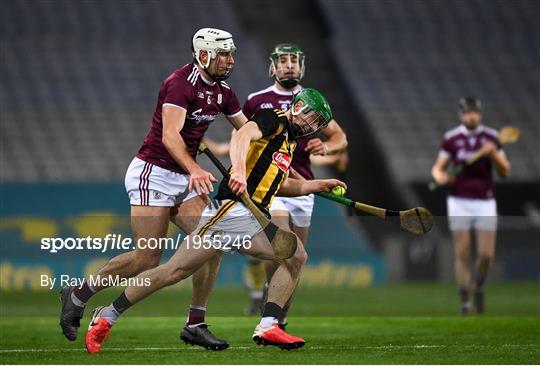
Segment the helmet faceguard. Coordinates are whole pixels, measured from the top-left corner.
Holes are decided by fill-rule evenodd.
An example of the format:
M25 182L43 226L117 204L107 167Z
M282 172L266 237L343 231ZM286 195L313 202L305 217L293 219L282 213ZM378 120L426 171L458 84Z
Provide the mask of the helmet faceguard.
M278 44L272 52L270 56L269 77L275 77L276 81L286 89L293 89L300 81L303 78L305 70L305 58L304 53L300 50L298 46L291 44ZM295 76L294 72L295 67L297 72Z
M212 73L209 69L210 63L219 55L225 53L234 56L236 49L233 40L232 35L228 32L219 29L211 28L202 28L195 33L192 39L192 48L193 56L196 61L214 81L221 81L226 79L232 74L233 67L226 67L226 73L223 75L218 75L217 70L220 65L216 64ZM208 55L207 61L204 65L199 57L202 50L206 51Z
M329 105L325 98L316 89L306 88L296 95L293 100L291 106L291 128L294 138L308 138L313 136L326 127L332 118L332 113Z

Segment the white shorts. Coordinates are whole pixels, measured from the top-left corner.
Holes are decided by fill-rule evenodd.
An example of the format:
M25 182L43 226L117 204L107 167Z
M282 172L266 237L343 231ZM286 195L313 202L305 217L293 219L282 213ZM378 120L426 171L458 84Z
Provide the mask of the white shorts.
M125 185L130 201L130 205L155 206L172 207L180 204L196 196L198 194L194 189L190 194L188 191L189 175L175 172L168 170L147 162L135 157L132 161L127 170L125 178Z
M314 195L311 194L306 196L290 197L275 197L270 207L270 211L288 211L294 226L299 227L309 227L311 223L311 218L314 205Z
M226 200L220 201L212 200L212 202L204 209L198 226L190 236L198 236L199 241L207 241L211 238L219 238L212 241L212 247L227 252L234 250L238 250L245 246L250 245L251 240L254 236L263 231L262 227L249 209L241 202L230 200ZM250 249L246 246L245 249Z
M447 208L450 230L469 230L472 228L480 230L495 231L497 227L497 218L496 199L490 199L485 200L479 199L471 199L449 196L447 199Z

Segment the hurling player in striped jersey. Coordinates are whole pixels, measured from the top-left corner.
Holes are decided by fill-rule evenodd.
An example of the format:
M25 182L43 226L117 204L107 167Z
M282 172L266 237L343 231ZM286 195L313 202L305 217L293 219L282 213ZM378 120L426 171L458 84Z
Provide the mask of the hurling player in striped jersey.
M296 96L289 111L282 111L278 109L264 109L251 116L250 120L232 135L230 152L231 164L228 176L222 180L215 198L204 210L198 226L184 241L173 256L165 263L140 274L135 278L136 285L130 285L108 306L96 308L86 336L87 350L92 353L100 352L104 342L108 339L111 329L123 313L140 301L161 289L186 279L194 273L217 253L237 251L243 254L276 262L278 267L270 281L268 300L252 335L253 341L259 345L271 345L284 349L296 349L304 346L305 339L286 333L277 323L282 316L283 308L296 288L303 267L307 259L307 255L302 244L294 233L286 239L269 226L264 227L254 214L256 210L269 219L269 208L276 195L295 196L328 191L337 186L346 187L344 183L335 179L301 181L287 176L293 157L297 139L315 134L327 125L332 117L332 112L325 98L317 90L306 88ZM250 200L258 209L249 208L245 200ZM137 285L145 279L149 281L147 285ZM231 244L231 239L243 243Z

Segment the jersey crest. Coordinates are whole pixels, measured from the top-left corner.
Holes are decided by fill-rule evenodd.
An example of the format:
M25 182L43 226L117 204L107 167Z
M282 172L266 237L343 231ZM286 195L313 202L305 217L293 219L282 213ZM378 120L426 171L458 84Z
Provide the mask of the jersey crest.
M291 161L291 157L287 154L277 151L279 152L274 152L272 156L273 161L278 167L281 171L286 172L287 172L290 166Z

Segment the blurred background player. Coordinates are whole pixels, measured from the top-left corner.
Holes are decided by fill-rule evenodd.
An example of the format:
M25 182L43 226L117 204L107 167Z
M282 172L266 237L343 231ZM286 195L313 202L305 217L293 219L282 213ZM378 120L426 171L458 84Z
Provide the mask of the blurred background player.
M455 271L461 302L461 311L464 316L469 313L471 305L469 299L470 290L474 291L474 302L477 313L484 313L484 296L483 287L488 272L493 262L495 253L495 240L497 224L497 212L492 171L493 164L499 176L506 177L510 174L510 165L498 141L498 132L482 124L482 105L480 100L474 97L465 97L460 99L458 113L462 124L446 132L441 149L432 170L433 179L440 185L449 185L449 193L447 203L449 226L453 236L455 259ZM484 157L473 164L464 168L461 174L454 177L448 175L449 164L457 165L462 164L478 150L482 151ZM471 281L470 259L471 255L471 228L475 233L477 252L476 270L474 282Z
M174 71L161 85L150 129L142 146L128 168L125 179L125 184L131 206L131 225L135 243L142 238L166 238L169 220L186 232L192 232L198 224L201 212L209 201L207 195L213 190L212 183L217 181L213 175L199 166L195 160L198 147L205 132L219 113L224 113L233 126L240 128L246 121L235 92L224 82L233 71L235 47L231 33L219 29L203 28L195 33L192 40L193 62ZM206 328L205 313L209 294L213 287L222 256L218 254L193 275L193 293L187 322L181 334L192 343L218 350L228 347L227 342L217 338ZM129 278L158 265L162 254L162 249L138 248L113 258L93 276ZM105 286L93 286L87 279L80 288L68 287L62 288L62 308L60 324L64 334L71 341L75 340L86 302Z
M298 46L293 44L283 43L275 46L270 55L269 76L275 79L273 85L249 95L243 107L244 113L248 118L261 109L276 108L284 111L289 110L293 99L303 88L299 83L305 72L305 55ZM326 137L325 143L319 137L302 138L298 140L298 144L294 154L291 173L293 177L308 180L315 178L311 169L310 155L325 155L334 154L341 151L347 147L346 135L336 121L332 119L326 128L320 130ZM296 234L302 243L306 246L314 203L314 197L312 193L311 195L296 197L276 197L270 208L272 219L277 225ZM254 259L249 262L245 272L245 282L250 291L252 301L245 313L252 315L259 311L262 304L264 284L267 278L275 269L274 264L267 262L267 269L264 262ZM284 313L286 317L288 307L287 305ZM280 319L280 323L284 323L284 319Z

